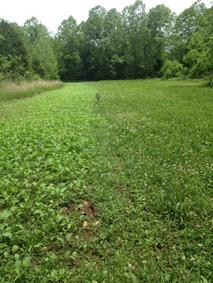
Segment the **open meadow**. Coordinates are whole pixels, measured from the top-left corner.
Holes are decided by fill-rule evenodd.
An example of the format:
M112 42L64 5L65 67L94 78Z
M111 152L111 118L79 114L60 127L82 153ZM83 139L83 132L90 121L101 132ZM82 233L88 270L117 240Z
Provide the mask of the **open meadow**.
M212 262L212 188L213 90L204 86L202 80L162 80L107 81L76 83L68 83L62 88L31 97L6 101L0 99L0 283L92 282L138 283L177 282L209 283L213 281Z

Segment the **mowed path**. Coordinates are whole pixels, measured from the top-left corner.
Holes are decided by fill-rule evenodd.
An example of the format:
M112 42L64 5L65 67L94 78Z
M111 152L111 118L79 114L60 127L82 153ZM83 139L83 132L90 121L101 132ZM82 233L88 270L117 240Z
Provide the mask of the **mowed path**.
M212 165L211 161L212 147L212 90L204 87L200 81L181 81L139 80L137 81L111 81L92 83L78 83L66 84L64 88L30 98L0 103L0 283L25 282L93 282L123 282L211 282L212 275L211 262L212 235L211 231L212 221L211 214L212 208ZM97 91L101 97L100 102L95 101Z

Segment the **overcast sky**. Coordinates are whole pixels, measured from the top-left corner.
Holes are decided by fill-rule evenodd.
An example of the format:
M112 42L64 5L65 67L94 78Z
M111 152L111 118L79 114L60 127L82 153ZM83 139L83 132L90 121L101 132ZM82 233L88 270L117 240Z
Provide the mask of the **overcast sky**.
M42 23L46 25L51 32L56 32L57 28L63 20L67 18L71 15L76 19L78 23L87 18L89 10L97 5L101 5L108 10L112 8L117 8L120 12L127 5L133 4L136 1L132 0L59 0L61 1L55 0L0 0L0 18L2 18L12 22L16 22L21 25L28 19L34 16L39 19ZM164 4L170 8L173 12L179 13L192 4L196 0L145 0L146 8L149 9L154 6L158 4ZM204 0L203 2L208 5L212 0Z

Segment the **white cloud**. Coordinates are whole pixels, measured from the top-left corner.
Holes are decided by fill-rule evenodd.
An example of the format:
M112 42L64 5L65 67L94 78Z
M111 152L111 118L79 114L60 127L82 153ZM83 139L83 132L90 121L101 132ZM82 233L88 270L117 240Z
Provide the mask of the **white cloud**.
M133 4L136 1L126 0L79 0L75 1L71 0L59 0L61 1L53 0L0 0L0 18L6 19L10 21L16 22L21 25L28 19L34 16L37 18L51 30L55 32L62 21L71 15L79 22L86 19L88 15L89 10L97 5L102 5L107 9L116 8L120 11L127 5ZM145 0L144 2L148 10L149 9L158 4L164 4L170 8L173 12L179 13L192 4L195 0L177 0L179 1L171 0ZM212 1L208 0L204 0L203 2L208 5Z

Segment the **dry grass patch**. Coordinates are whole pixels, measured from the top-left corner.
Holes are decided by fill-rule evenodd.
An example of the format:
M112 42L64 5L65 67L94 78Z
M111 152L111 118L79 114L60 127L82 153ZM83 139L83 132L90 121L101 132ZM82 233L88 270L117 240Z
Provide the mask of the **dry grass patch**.
M0 84L0 93L11 93L24 92L37 88L41 88L53 86L57 86L63 84L59 81L54 81L50 80L46 81L42 80L37 80L39 81L25 81L17 82L5 81Z
M57 89L62 87L63 83L59 81L53 80L43 81L45 80L40 80L36 81L26 81L16 82L8 81L4 81L0 83L0 101L6 101L14 99L19 99L21 98L30 97L34 95L39 94L45 91Z

